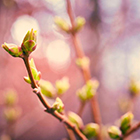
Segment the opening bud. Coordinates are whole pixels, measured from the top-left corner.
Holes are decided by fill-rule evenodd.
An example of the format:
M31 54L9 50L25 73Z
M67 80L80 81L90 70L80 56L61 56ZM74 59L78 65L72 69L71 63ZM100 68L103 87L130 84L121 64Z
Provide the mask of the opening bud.
M130 112L129 112L125 114L121 117L121 126L120 127L123 134L125 134L127 130L131 127L132 119L133 121L134 115Z
M52 108L60 113L63 113L64 109L64 105L61 99L57 97L56 100L53 105Z
M24 54L25 55L29 56L30 53L34 51L37 45L36 42L37 38L36 40L37 36L36 38L37 34L37 31L33 31L33 29L30 30L32 31L28 31L24 38L22 43L21 48Z
M121 130L117 127L115 126L111 126L108 130L108 135L109 133L110 138L115 139L116 139L120 138L122 133L121 134Z
M99 131L99 125L95 123L90 123L86 125L82 131L85 136L90 139L91 138L97 136L97 135Z
M2 45L2 46L8 53L14 57L22 57L23 52L22 51L20 47L14 44L9 44L5 43L3 44Z

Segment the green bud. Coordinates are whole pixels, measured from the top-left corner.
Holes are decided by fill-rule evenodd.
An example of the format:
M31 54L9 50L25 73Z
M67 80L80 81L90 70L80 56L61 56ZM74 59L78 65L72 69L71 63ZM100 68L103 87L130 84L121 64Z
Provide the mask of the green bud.
M38 31L33 31L33 29L30 30L32 31L28 31L24 38L22 43L21 48L24 54L25 55L29 56L30 53L34 51L37 45L36 42L37 38L36 40L37 32Z
M140 83L133 80L131 80L129 88L130 92L133 96L139 95L140 91Z
M57 80L55 84L55 85L58 95L61 95L66 92L69 88L70 87L69 80L67 77L63 77L61 80Z
M95 123L90 123L86 125L82 131L85 136L89 139L93 137L97 136L97 135L99 131L99 125Z
M21 112L22 111L18 108L6 108L4 111L4 116L7 121L8 122L12 122L16 121L19 116Z
M72 112L69 112L68 115L68 119L79 128L81 129L83 126L83 122L81 118L80 119L80 115L79 117L76 113Z
M5 93L5 97L4 102L7 106L12 106L16 104L17 100L17 95L15 91L11 89L9 90Z
M85 69L89 67L90 61L88 57L82 57L84 58L80 58L76 59L76 64L81 68Z
M56 100L53 105L52 108L60 113L62 113L64 110L64 105L61 99L57 97Z
M99 82L95 79L94 80L90 80L86 82L88 83L86 85L90 88L96 89L96 91L99 86Z
M86 85L85 85L80 89L77 91L77 95L81 101L85 101L91 99L96 93L97 89L99 85L99 82L96 80L90 80L88 81L87 81Z
M91 80L87 81L86 85L87 99L91 99L96 93L96 91L99 85L99 82L96 80Z
M121 126L120 127L123 134L125 134L127 130L131 127L132 119L133 121L134 115L130 112L129 112L125 114L121 117Z
M77 32L84 26L86 21L85 20L83 17L77 17L75 21L75 26L74 31Z
M37 71L33 58L29 61L30 68L31 66L31 71L35 81L38 82L39 82L39 81L41 77L41 72L39 71ZM24 79L27 83L31 84L31 79L30 81L29 75L28 77L24 77Z
M8 53L14 57L22 57L23 52L22 52L21 48L14 44L9 44L5 43L3 44L2 45L2 46Z
M42 93L46 96L50 98L54 98L56 94L55 89L52 84L48 81L42 80L40 80L39 83L40 88Z
M108 135L109 133L110 138L115 139L116 139L120 138L122 133L121 132L119 128L115 126L111 126L108 130Z
M78 90L77 91L76 93L80 100L84 102L88 99L87 98L86 87L84 85L84 87Z
M70 29L69 25L63 18L59 17L55 17L54 20L55 24L62 30L68 33Z

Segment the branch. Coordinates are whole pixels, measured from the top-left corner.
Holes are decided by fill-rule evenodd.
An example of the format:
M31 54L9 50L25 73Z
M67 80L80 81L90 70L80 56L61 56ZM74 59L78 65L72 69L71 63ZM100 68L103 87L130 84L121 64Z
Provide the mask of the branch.
M87 139L78 128L67 119L66 116L61 114L56 111L55 112L45 99L36 83L35 82L34 78L33 77L29 63L29 57L25 56L23 58L28 74L31 81L31 87L35 90L33 90L36 94L41 102L44 106L46 109L45 111L48 113L49 113L59 120L65 124L66 124L66 126L70 129L82 140L87 140Z
M99 107L98 102L96 98L96 96L94 96L91 101L92 110L94 117L95 122L101 126L101 119ZM71 34L75 49L76 53L78 58L83 58L85 55L81 47L81 45L76 33L77 32L72 32ZM69 16L71 22L72 28L73 29L75 25L74 24L74 17L72 12L72 8L71 5L70 0L67 0L67 12ZM86 82L91 79L91 74L89 68L89 67L85 69L82 69L82 71L84 78ZM101 133L101 131L100 131L97 137L98 137L98 140L102 140ZM83 106L85 106L85 105L81 105L83 109Z

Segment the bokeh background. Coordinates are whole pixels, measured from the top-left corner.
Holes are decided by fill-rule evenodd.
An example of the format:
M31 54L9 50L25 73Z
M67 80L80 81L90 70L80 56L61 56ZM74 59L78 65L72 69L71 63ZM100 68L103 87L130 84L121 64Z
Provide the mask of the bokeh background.
M90 68L92 76L98 78L100 85L98 92L98 99L103 123L104 127L114 124L127 110L127 104L131 97L128 89L129 83L132 78L139 82L140 78L140 1L138 0L71 0L73 10L75 17L82 16L87 20L84 28L78 34L83 49L85 53L90 59L91 63ZM0 0L0 44L5 42L10 43L14 43L20 45L26 32L32 28L38 30L38 42L37 49L32 53L31 57L33 57L38 70L40 70L42 74L42 78L53 83L64 76L68 76L70 83L70 89L62 97L65 107L66 112L69 111L77 112L79 107L80 103L76 95L76 90L84 85L84 80L81 71L76 67L75 60L76 56L71 38L69 35L62 33L56 31L54 25L54 16L61 16L69 22L69 18L66 9L66 0ZM62 123L61 123L52 116L44 112L43 106L39 103L30 86L22 78L28 74L21 59L11 57L11 56L0 47L0 128L0 136L4 133L7 124L3 116L3 99L5 91L10 88L16 90L18 95L18 104L22 110L22 116L16 121L14 133L15 140L61 140L67 137L67 133ZM92 116L90 104L87 103L82 116L83 120L85 124L94 121ZM140 111L139 109L140 99L138 95L133 104L133 111L136 121L140 119ZM140 138L140 129L134 133L132 139ZM53 100L47 99L51 103L55 102ZM105 139L110 139L106 137Z

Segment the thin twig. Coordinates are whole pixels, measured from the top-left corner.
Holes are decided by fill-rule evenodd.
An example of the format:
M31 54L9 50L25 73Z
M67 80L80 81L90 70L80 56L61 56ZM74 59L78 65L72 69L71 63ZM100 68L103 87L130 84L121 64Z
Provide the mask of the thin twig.
M28 74L31 81L31 86L34 90L34 91L38 97L39 99L46 109L45 111L48 113L49 113L59 120L65 124L66 124L66 126L70 129L82 140L87 140L87 139L77 127L66 118L66 116L61 114L56 111L55 112L45 99L36 83L35 82L34 78L33 77L29 63L29 57L25 56L23 58Z
M72 140L76 140L75 136L72 130L70 129L65 125L65 127L69 136L69 139Z
M82 115L86 102L81 102L80 107L77 114L80 116L82 116Z
M96 98L96 94L91 100L92 111L93 113L95 122L99 124L101 127L101 119L99 107L98 102ZM78 58L83 58L85 55L81 47L81 45L76 33L77 32L72 32L71 34L75 49L76 53ZM74 28L74 17L72 12L72 8L71 5L70 0L66 0L67 2L67 12L69 16L71 22L72 28L73 30ZM83 74L85 81L87 81L91 79L91 74L89 68L89 67L85 69L82 69ZM102 140L101 131L100 131L97 137L99 139L97 140Z

